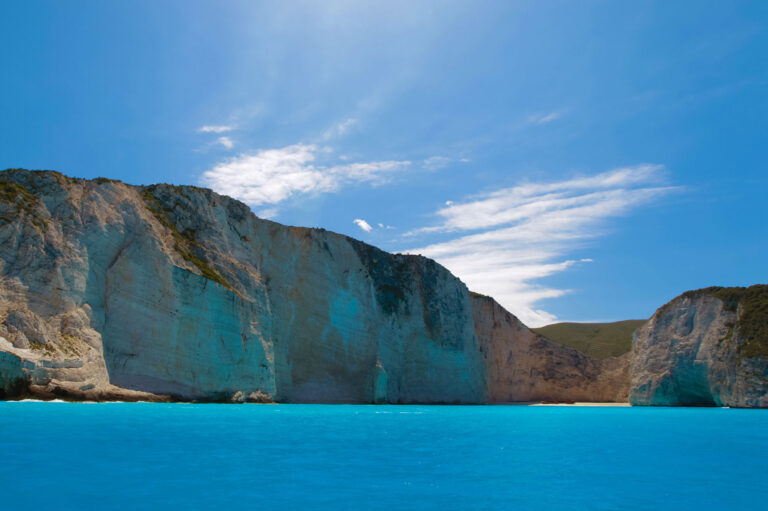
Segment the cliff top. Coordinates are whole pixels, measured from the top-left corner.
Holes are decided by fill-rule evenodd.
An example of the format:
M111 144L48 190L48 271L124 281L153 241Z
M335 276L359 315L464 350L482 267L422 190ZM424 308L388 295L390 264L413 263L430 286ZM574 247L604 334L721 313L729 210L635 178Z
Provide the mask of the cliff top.
M684 299L695 300L707 296L711 296L722 301L726 310L738 312L737 320L731 325L731 330L726 337L730 337L737 328L740 336L746 341L741 347L740 356L745 357L768 356L768 285L759 284L748 287L720 287L716 286L687 291L669 302L657 310L654 316L662 314Z
M399 297L398 285L403 279L402 274L408 274L409 268L421 267L428 272L450 272L437 262L421 255L390 253L351 237L321 228L283 225L273 221L257 217L245 203L207 188L190 185L175 185L163 183L144 185L131 185L115 179L100 177L89 179L70 177L60 172L51 170L31 170L19 168L8 168L0 172L0 201L12 206L11 213L0 217L0 225L13 221L16 217L21 216L36 226L41 233L45 231L51 218L49 212L41 213L37 211L42 197L63 190L69 195L68 201L88 190L89 186L106 186L136 195L145 208L170 235L170 245L181 258L196 269L200 275L238 293L238 287L205 254L212 247L199 237L205 227L193 218L202 214L202 209L217 205L223 207L228 219L240 222L250 218L274 227L279 226L299 235L311 238L322 245L331 237L344 240L354 248L376 281L383 286L380 290L389 308L395 307ZM383 275L380 270L383 258L395 262L395 275ZM247 244L251 241L247 236L241 236L241 241Z

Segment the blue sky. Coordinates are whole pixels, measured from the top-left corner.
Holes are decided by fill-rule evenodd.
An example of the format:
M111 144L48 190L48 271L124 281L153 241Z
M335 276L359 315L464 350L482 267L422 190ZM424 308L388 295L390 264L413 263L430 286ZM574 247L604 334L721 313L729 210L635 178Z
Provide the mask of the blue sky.
M55 169L77 177L111 177L135 184L162 182L203 185L247 202L257 214L287 224L322 227L358 238L390 251L420 253L438 259L475 290L493 296L527 323L643 318L684 290L712 285L747 285L766 281L768 173L768 2L449 2L200 2L26 2L0 3L0 114L0 168Z

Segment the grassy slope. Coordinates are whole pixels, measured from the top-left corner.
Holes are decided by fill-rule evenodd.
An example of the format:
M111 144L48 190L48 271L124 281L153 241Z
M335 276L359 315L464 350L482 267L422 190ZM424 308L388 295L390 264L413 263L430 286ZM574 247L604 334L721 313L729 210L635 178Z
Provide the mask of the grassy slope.
M611 323L559 323L531 329L535 332L561 344L572 347L586 354L599 359L621 355L630 351L631 347L633 332L646 321L644 320L627 320Z

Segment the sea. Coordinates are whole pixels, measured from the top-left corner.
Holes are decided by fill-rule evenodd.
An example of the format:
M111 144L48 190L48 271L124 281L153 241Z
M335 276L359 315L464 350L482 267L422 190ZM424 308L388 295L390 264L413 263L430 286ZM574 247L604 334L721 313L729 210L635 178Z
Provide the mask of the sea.
M768 509L768 410L705 408L652 408L553 406L442 406L310 405L0 402L0 509L5 510L341 510L455 510L472 509L507 510L748 510Z

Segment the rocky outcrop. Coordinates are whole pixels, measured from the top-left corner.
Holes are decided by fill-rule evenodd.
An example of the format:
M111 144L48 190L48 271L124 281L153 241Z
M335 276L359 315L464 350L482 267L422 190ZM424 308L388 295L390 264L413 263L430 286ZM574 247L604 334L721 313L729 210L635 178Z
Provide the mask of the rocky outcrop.
M538 336L490 299L470 294L464 284L440 265L424 257L390 254L350 238L319 229L289 227L255 217L246 205L206 189L165 185L137 187L106 179L72 179L55 172L5 171L0 174L0 398L31 394L43 398L89 399L391 403L484 403L490 401L609 401L626 399L626 359L600 361Z
M255 217L244 204L202 188L162 185L136 187L105 179L91 181L69 178L58 173L11 170L0 173L0 386L5 397L25 392L44 397L61 396L77 399L157 399L313 402L478 403L487 401L485 367L473 328L471 302L466 286L443 267L424 257L389 254L347 237L321 230L288 227Z
M600 360L588 356L574 349L561 345L533 332L514 316L489 297L473 293L472 298L474 323L486 367L489 397L492 402L514 402L537 401L570 402L583 401L626 402L629 383L629 354Z
M663 406L694 405L745 407L768 407L768 286L758 285L747 288L709 288L685 293L659 309L649 321L636 331L632 350L630 402L634 405L659 405Z

